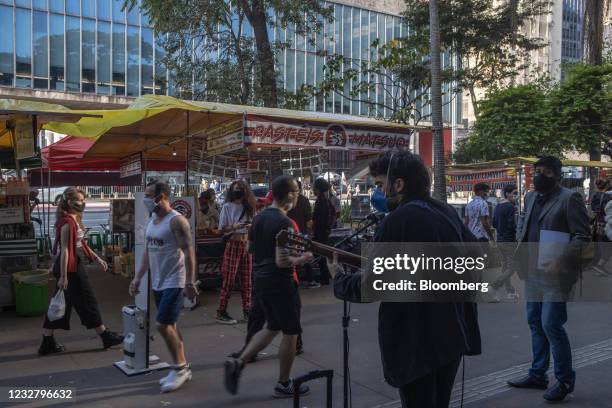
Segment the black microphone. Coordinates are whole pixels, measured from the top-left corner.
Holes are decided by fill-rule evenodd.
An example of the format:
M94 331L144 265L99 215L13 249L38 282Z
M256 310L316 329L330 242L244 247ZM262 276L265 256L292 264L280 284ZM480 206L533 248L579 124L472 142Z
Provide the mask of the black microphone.
M386 213L380 212L376 212L374 213L370 213L370 214L366 216L366 220L368 220L374 223L377 223L381 221L386 215Z

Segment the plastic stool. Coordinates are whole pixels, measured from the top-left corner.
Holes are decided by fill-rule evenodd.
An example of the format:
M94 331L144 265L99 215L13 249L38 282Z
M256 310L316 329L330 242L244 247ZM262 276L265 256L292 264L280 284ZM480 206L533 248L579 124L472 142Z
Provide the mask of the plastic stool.
M103 247L102 244L102 237L100 233L98 232L89 232L88 237L88 244L91 249L97 252L101 252Z

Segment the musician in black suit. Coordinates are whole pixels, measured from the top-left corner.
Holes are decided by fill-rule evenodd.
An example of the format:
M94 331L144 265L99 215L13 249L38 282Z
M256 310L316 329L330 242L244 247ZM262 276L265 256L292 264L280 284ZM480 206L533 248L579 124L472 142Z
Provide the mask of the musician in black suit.
M455 377L463 356L480 354L481 348L476 305L471 303L397 303L381 302L379 312L379 342L385 379L391 386L398 388L403 407L428 408L440 408L448 406ZM448 205L430 198L430 176L418 155L407 152L385 153L369 164L370 172L377 184L381 183L386 194L390 212L381 223L375 235L375 242L475 242L476 238L465 227L454 209ZM353 302L360 302L362 274L343 274L337 264L332 266L335 297Z

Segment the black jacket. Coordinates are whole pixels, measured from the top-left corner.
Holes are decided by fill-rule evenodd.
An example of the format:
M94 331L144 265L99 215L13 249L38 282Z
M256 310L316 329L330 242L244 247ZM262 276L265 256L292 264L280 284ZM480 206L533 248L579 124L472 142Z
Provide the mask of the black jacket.
M475 355L481 353L481 343L475 303L401 303L381 302L379 310L379 342L385 379L391 385L398 388L410 383L464 355ZM466 228L453 208L432 199L407 200L397 209L388 215L381 223L375 237L375 242L475 242L476 238ZM334 291L337 298L359 303L361 297L361 274L337 274L334 283Z

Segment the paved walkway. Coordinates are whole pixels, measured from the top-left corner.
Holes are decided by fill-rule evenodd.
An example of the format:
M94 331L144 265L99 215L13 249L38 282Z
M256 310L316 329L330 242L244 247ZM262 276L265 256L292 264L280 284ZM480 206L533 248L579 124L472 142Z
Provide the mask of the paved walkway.
M274 400L271 395L278 368L277 342L266 350L263 360L247 367L242 379L239 396L228 395L222 386L223 364L226 354L239 348L244 338L245 325L225 326L215 324L213 319L216 306L216 293L208 292L201 296L203 306L193 311L185 311L180 321L189 359L193 364L194 378L183 389L171 394L159 394L158 380L164 373L128 378L111 365L123 357L119 349L102 351L94 332L86 332L74 315L72 331L58 333L57 338L68 348L65 354L41 358L35 354L40 341L41 318L17 318L11 312L0 313L0 387L53 386L76 388L77 401L69 406L106 407L236 407L263 408L292 407L292 402L285 400ZM520 372L530 360L530 339L523 304L487 304L479 307L484 350L483 355L466 359L466 391L464 395L467 407L532 407L545 406L539 392L510 390L503 387L503 374L513 370ZM603 358L612 352L605 342L612 338L612 305L608 303L570 304L568 328L573 348L593 351L593 345L603 344L591 358L583 352L586 363L577 369L578 381L571 407L612 407L612 358ZM333 298L328 288L302 291L305 354L296 359L295 373L300 374L316 369L331 369L335 370L334 389L334 407L342 407L342 339L341 322L342 304ZM350 333L351 343L351 386L354 408L399 407L397 392L383 381L379 356L376 326L377 305L353 305ZM128 282L124 278L94 271L90 274L96 288L106 324L113 329L121 330L121 306L131 303L127 293ZM302 407L324 408L324 381L311 383L312 393L303 399ZM157 336L151 344L152 351L166 360L169 358L162 341ZM68 406L64 403L35 402L15 405L21 407ZM230 312L238 316L239 301L237 292L230 302ZM489 381L496 392L479 387L478 382ZM473 398L476 393L489 392L484 399Z

